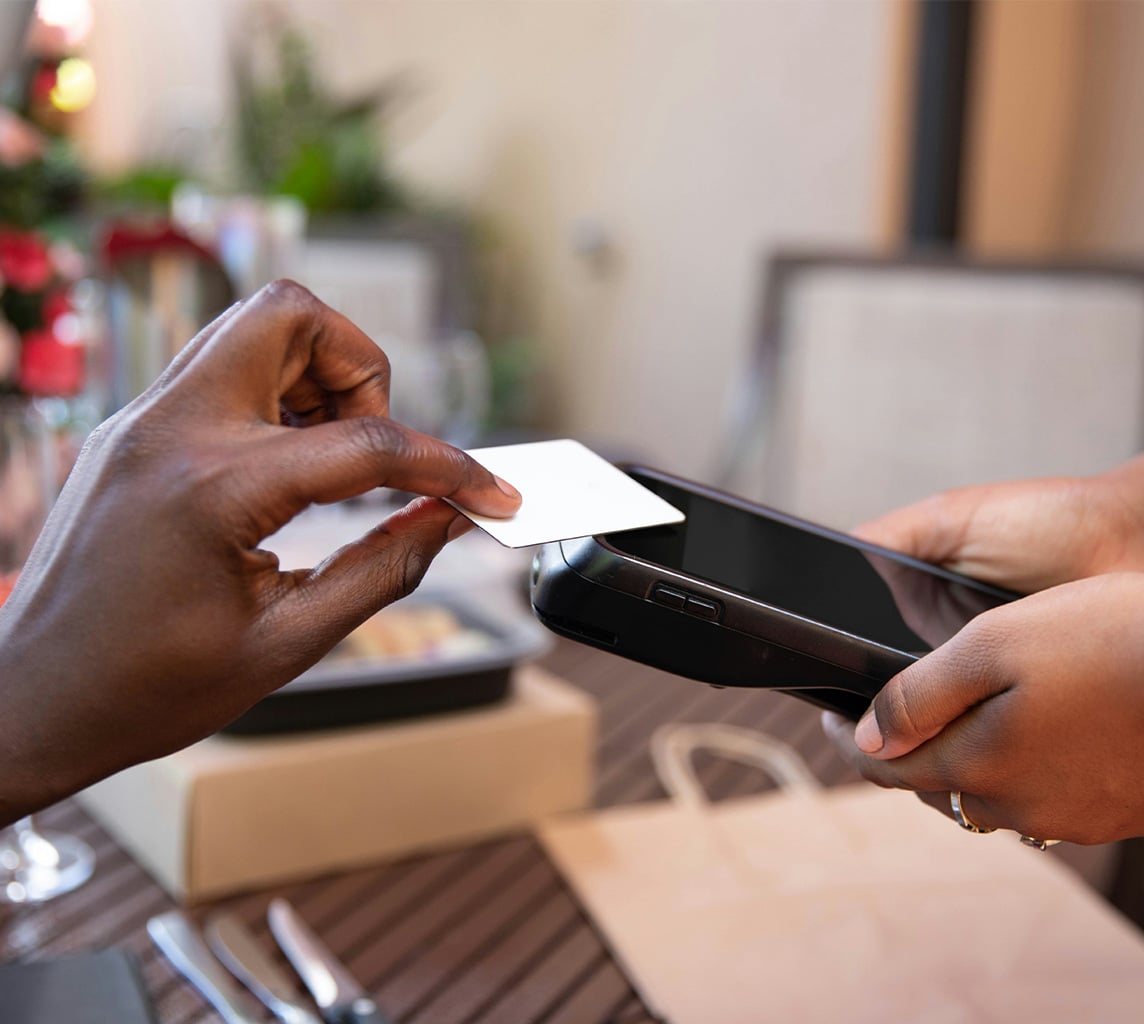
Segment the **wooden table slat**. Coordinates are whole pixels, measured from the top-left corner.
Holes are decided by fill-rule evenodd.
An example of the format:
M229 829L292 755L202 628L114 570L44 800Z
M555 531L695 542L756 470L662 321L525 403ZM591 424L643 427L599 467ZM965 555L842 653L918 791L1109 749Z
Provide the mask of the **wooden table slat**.
M242 894L189 911L200 925L213 910L228 909L250 925L266 952L286 966L268 931L264 914L272 897L285 897L399 1024L651 1024L654 1020L535 838L517 835ZM823 738L816 709L787 696L764 691L715 690L560 639L541 664L577 684L597 699L600 719L596 806L614 806L663 798L663 791L653 773L647 745L656 728L671 721L723 722L766 731L794 745L826 785L857 778ZM145 931L146 919L175 905L162 889L71 800L37 815L43 827L82 835L96 849L99 861L94 879L79 891L38 907L0 908L2 960L36 959L72 950L118 945L137 954L161 1024L216 1024L219 1018L152 945ZM765 792L772 783L757 769L700 754L695 762L700 780L715 800Z
M554 887L500 934L482 946L443 984L437 986L403 1017L407 1024L462 1024L478 1011L497 1000L523 977L530 977L532 967L578 923L579 912L564 893Z
M599 962L589 976L563 1001L550 1012L538 1018L535 1024L613 1024L620 1009L628 1004L633 996L631 986L614 961L608 958Z
M466 971L489 946L494 946L513 930L522 927L562 885L553 868L538 852L513 878L505 878L500 886L482 892L478 901L451 915L429 943L410 950L383 972L384 984L380 989L398 1017L414 1016L419 1008ZM367 969L364 963L359 974L365 974Z
M496 1001L478 1008L478 1013L465 1019L464 1024L496 1024L500 1022L537 1020L554 1011L564 1002L573 996L591 976L599 965L609 959L609 954L590 927L585 927L582 913L577 905L574 909L577 919L572 928L562 931L558 944L542 951L542 956L531 964L527 976L515 979L503 989Z

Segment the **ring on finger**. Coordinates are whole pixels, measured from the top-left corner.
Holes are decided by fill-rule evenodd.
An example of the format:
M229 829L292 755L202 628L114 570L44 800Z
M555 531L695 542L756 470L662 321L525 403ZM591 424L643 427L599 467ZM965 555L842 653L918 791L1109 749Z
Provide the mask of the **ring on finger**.
M975 834L986 834L994 832L997 828L988 828L977 825L966 815L963 806L961 791L950 791L950 803L953 815L958 824L964 829Z
M1042 851L1059 844L1062 840L1054 839L1039 839L1021 833L1020 838L1021 843Z

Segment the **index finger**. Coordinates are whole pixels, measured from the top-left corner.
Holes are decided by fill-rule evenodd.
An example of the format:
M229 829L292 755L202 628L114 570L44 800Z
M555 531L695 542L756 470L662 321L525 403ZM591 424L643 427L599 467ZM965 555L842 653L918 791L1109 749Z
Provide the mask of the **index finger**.
M234 478L238 481L237 503L247 511L257 510L259 537L247 538L252 545L259 542L311 504L336 502L384 486L421 495L449 499L464 509L499 518L513 515L522 501L519 493L461 450L383 417L361 417L319 424L305 429L281 428L246 449Z

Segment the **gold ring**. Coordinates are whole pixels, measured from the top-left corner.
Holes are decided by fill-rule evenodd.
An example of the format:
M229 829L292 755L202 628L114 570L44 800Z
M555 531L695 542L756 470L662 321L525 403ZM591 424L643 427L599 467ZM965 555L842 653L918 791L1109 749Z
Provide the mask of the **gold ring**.
M1020 840L1022 844L1035 848L1042 851L1059 844L1062 840L1053 839L1041 840L1021 833Z
M972 822L964 812L962 804L962 793L958 791L950 791L950 798L951 808L955 819L962 828L974 834L986 834L994 832L996 828L984 828Z

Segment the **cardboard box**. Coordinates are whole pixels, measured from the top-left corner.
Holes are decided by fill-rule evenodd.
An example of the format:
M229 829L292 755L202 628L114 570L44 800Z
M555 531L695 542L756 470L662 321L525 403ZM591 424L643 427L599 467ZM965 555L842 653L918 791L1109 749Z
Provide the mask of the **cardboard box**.
M517 669L509 699L495 706L414 720L308 734L251 738L215 736L167 757L130 768L79 794L83 806L178 899L189 903L241 890L369 864L392 857L525 827L538 818L588 805L592 796L597 712L589 695L534 666Z

